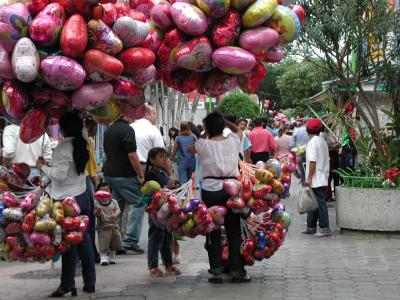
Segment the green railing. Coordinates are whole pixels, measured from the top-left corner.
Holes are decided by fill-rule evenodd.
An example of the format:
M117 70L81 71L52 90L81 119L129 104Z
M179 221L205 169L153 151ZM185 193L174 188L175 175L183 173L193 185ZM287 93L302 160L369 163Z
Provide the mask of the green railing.
M341 174L341 178L343 179L343 186L346 187L354 188L369 189L367 188L376 189L384 189L382 185L384 178L382 177L368 177L354 176Z

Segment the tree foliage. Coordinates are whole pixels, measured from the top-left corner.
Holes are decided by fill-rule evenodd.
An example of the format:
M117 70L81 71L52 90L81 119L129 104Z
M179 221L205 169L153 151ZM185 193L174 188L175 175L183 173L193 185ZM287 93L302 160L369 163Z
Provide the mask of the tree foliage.
M303 101L311 97L321 91L322 87L321 83L331 78L330 74L320 67L323 63L322 61L314 60L312 61L305 61L288 65L281 76L277 80L277 86L279 89L281 97L281 107L284 108L294 107L298 105L302 105Z
M222 99L219 105L219 110L223 113L234 113L237 117L252 118L256 117L259 113L259 106L253 101L251 99L248 94L235 92L227 95Z
M301 4L305 7L307 17L303 25L303 31L299 42L309 51L313 52L313 56L324 60L328 69L344 88L346 98L342 95L341 99L353 103L373 140L376 149L381 149L385 151L378 151L381 155L385 155L386 145L380 129L377 102L379 94L376 90L378 85L384 82L388 83L391 74L395 74L396 64L392 63L397 60L399 55L397 39L400 35L400 26L398 26L399 12L388 7L388 0L302 0ZM363 84L366 79L375 80L375 89L371 94L365 90ZM393 98L393 102L396 110L399 105L399 99ZM397 90L399 87L399 77L397 77ZM396 91L390 91L390 95L395 95ZM363 132L359 131L361 138L363 138Z

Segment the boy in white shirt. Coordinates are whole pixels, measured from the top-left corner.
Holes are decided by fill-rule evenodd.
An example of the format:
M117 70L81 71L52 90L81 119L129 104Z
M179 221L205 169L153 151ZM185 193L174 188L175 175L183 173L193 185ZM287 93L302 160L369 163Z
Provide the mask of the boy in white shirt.
M329 161L329 153L328 146L325 140L319 136L322 126L320 119L312 118L307 122L306 129L310 139L307 144L306 153L306 180L304 186L312 189L317 200L319 208L315 211L308 213L307 220L307 229L302 233L309 234L313 234L319 237L332 235L329 225L329 220L328 209L325 197L325 191L328 184L329 170L330 166ZM320 228L318 234L316 231L318 221Z

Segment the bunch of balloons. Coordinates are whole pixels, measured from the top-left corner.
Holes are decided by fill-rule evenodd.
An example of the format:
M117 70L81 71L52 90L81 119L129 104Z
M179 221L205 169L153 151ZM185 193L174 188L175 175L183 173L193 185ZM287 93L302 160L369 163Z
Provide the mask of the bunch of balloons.
M194 237L198 235L204 235L215 230L224 224L224 218L227 212L226 208L222 206L213 206L208 209L200 199L184 196L180 199L176 194L169 190L163 189L154 181L148 181L141 189L143 194L151 196L147 207L147 211L155 223L171 232L174 232L178 235L183 236Z
M241 253L245 264L250 266L254 264L255 261L259 261L270 258L279 248L282 245L286 235L287 230L290 224L290 214L285 211L285 206L280 203L258 215L251 225L244 221L242 223L242 233L245 238L242 243L241 248ZM228 263L229 259L229 245L227 240L225 237L222 242L223 249L222 256L224 263ZM256 229L253 224L258 224Z
M280 0L170 0L137 0L129 1L91 0L87 1L73 0L23 0L0 6L0 82L3 82L2 115L12 123L21 124L21 137L24 142L32 142L43 134L49 119L55 122L61 114L71 107L92 113L100 123L112 122L120 113L135 118L141 118L145 113L143 88L160 78L165 84L184 93L196 90L203 94L214 96L222 94L237 86L248 92L256 92L267 72L263 62L277 62L283 59L283 51L280 47L293 41L300 33L300 25L304 18L304 10L299 6L285 7Z
M70 197L63 201L53 202L51 198L42 195L42 191L40 186L36 186L30 181L27 178L30 172L29 167L23 164L13 165L13 171L1 168L1 180L3 193L0 196L0 255L9 261L17 260L22 262L35 261L45 262L51 259L57 260L60 254L68 250L70 245L82 242L83 238L83 233L87 228L89 221L88 217L84 215L80 215L80 209L74 198Z
M255 260L260 260L271 257L282 244L291 221L291 215L286 211L285 206L279 201L289 196L290 182L291 173L296 170L296 166L293 155L282 155L275 159L271 159L266 162L259 162L255 165L250 165L243 162L240 164L242 175L241 181L231 179L224 181L224 188L231 196L227 203L227 207L238 213L248 213L250 210L253 214L252 218L253 222L249 225L244 220L242 223L242 234L246 237L242 244L241 251L244 261L248 265L253 265ZM223 260L227 262L229 258L229 253L227 241L225 238L223 244ZM258 225L254 228L254 222Z

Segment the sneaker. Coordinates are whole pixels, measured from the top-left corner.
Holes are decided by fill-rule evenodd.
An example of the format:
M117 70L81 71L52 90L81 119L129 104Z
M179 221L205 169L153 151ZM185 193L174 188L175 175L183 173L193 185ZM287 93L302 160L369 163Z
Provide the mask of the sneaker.
M100 265L103 266L107 266L109 263L109 256L107 254L103 254L103 252L100 257Z
M174 253L173 258L173 263L176 264L180 264L182 259L180 255L175 255Z
M124 247L124 248L127 252L129 251L134 253L131 254L137 255L144 254L144 250L141 248L136 244L132 245L128 247Z
M166 268L165 271L166 275L177 276L181 274L181 272L177 267L173 266Z
M150 277L153 278L162 277L164 276L164 272L161 269L157 268L153 268L155 269L151 269L150 272Z
M302 230L302 234L310 234L308 235L314 234L312 235L316 234L316 231L311 230L307 229L303 231Z
M115 255L115 251L111 251L109 254L109 262L110 266L112 264L116 264L115 260L114 262Z
M313 235L316 237L324 237L331 236L332 234L332 232L318 232Z

